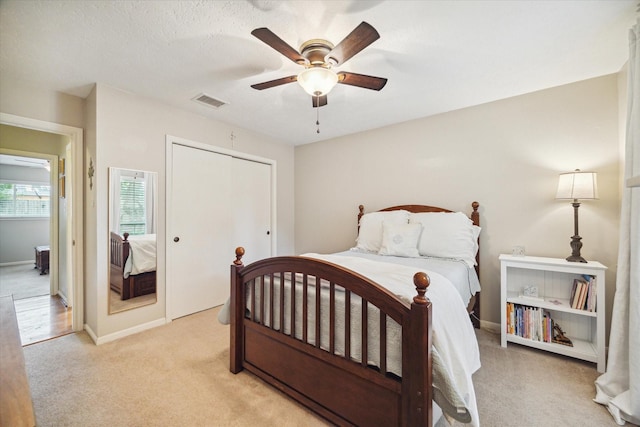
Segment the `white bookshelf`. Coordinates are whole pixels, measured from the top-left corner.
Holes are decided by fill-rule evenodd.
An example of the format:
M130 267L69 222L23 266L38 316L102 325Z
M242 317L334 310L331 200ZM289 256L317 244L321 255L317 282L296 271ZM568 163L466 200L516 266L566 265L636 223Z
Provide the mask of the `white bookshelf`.
M564 259L501 254L499 258L501 265L501 346L506 347L511 342L596 363L598 372L605 372L605 271L607 267L598 262L590 261L586 263L569 262ZM508 333L507 303L543 309L549 311L553 319L572 341L573 346L535 340ZM592 311L571 308L569 303L574 279L587 275L594 277L596 284L596 308ZM538 299L523 297L524 287L535 286L538 290Z

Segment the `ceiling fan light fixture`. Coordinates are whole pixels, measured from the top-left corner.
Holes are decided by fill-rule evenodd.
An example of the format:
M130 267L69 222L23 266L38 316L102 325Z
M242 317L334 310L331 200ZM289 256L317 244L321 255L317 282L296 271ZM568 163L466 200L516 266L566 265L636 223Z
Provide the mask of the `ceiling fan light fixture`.
M323 96L328 94L338 82L338 77L334 71L324 67L310 67L301 72L297 77L297 81L308 94L312 96Z

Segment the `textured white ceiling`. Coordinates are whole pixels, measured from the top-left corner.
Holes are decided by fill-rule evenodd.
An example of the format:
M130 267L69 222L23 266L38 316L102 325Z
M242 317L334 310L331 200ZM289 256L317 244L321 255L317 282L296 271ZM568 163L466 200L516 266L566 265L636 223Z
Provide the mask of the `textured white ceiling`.
M294 1L240 0L230 1L0 1L0 78L3 84L18 79L36 87L86 97L96 81L244 128L255 130L291 144L303 144L445 112L620 71L628 57L628 30L636 19L637 0L568 1ZM321 134L316 134L316 110L311 107L311 98L296 83L261 91L253 90L249 85L299 73L303 69L249 34L253 29L266 26L295 49L308 39L323 38L337 44L363 20L377 28L381 38L337 69L389 78L386 88L379 92L339 84L328 96L328 105L320 109ZM197 103L191 99L202 92L229 103L217 110Z

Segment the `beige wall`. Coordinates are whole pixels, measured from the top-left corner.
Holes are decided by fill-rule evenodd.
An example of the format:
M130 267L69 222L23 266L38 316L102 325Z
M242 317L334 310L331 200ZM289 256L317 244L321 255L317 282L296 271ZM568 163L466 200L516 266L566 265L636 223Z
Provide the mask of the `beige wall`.
M573 209L569 202L554 200L559 173L577 169L598 171L600 200L585 202L580 209L580 233L583 238L583 257L607 264L607 319L609 319L613 295L618 236L620 147L619 143L617 75L611 75L512 98L331 140L297 147L295 151L296 252L335 252L355 246L357 205L363 204L368 211L399 204L428 204L469 212L471 201L479 201L482 225L481 244L482 321L496 323L500 322L499 287L500 283L498 254L511 252L514 245L525 245L527 254L563 258L571 254L570 237L573 233Z
M87 273L92 275L87 281L87 298L94 301L86 301L87 318L95 324L91 326L98 339L165 318L165 247L167 238L165 232L165 195L166 135L178 137L275 160L277 164L277 249L279 254L293 254L293 147L284 145L268 137L160 104L155 101L103 85L98 84L94 93L87 100L87 117L95 115L87 129L87 144L88 156L92 158L96 172L93 190L86 190L86 222L87 262L96 264L87 268ZM117 167L158 172L159 192L158 269L158 303L148 306L112 315L107 315L108 283L108 167ZM233 261L233 254L229 254L229 262ZM231 131L235 138L231 140Z
M43 90L32 84L14 80L0 79L0 111L4 113L80 128L84 127L83 113L84 109L84 99L58 92Z

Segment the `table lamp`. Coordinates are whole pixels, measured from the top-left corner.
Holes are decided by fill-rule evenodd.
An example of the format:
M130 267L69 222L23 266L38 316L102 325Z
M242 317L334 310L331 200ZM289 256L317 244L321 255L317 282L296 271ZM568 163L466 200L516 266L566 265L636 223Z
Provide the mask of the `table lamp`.
M571 238L572 255L565 259L571 262L588 262L579 254L582 246L581 238L578 231L578 211L580 204L580 200L598 199L597 180L597 173L593 172L583 172L577 169L573 172L559 174L559 179L556 199L573 199L572 205L574 208L574 234Z

